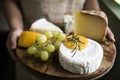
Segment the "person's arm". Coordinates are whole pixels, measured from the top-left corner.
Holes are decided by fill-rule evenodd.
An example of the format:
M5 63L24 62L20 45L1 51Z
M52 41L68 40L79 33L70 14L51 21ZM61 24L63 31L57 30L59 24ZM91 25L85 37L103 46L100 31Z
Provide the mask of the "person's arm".
M23 25L22 16L20 11L15 1L16 0L7 0L3 1L4 5L3 3L4 12L10 27L10 31L11 30L19 28L23 29Z
M10 54L11 55L14 60L15 58L13 51L16 47L17 45L17 40L23 30L23 25L22 16L20 11L15 1L16 0L4 0L3 3L3 10L6 18L9 25L10 32L7 39L6 45Z
M100 10L98 1L96 0L86 0L86 2L84 6L84 10L95 10L99 11ZM107 27L107 38L113 42L115 42L115 40L114 35L109 27Z

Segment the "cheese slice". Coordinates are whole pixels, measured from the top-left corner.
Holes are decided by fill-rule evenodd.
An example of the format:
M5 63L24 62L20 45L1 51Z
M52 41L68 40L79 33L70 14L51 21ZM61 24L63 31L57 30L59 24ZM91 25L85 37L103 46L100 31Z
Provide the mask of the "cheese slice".
M74 16L75 23L75 27L74 32L75 34L84 36L98 41L104 41L105 40L106 32L108 24L108 21L106 16L104 12L100 11L91 11L86 10L82 11L78 11L74 12L73 16Z
M48 21L44 18L36 20L32 25L31 24L30 30L33 31L42 33L47 30L54 31L63 32L59 27Z

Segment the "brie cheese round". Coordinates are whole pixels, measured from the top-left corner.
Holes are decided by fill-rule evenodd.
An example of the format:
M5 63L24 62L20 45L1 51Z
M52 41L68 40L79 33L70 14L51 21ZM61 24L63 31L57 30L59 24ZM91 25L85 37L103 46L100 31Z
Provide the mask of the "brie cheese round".
M59 54L59 61L61 65L64 69L73 73L86 74L92 73L92 72L96 71L99 67L102 61L103 55L103 50L100 44L93 40L89 39L88 38L88 43L87 47L81 50L77 50L74 56L74 52L71 51L74 49L70 49L66 47L63 43L60 45Z

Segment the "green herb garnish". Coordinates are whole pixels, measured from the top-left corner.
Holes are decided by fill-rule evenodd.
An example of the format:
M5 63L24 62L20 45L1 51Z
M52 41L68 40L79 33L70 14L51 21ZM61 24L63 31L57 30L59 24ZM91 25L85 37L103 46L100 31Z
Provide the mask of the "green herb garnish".
M80 50L80 45L77 43L83 43L83 44L85 43L79 40L81 39L77 36L76 36L73 34L71 38L67 38L68 42L73 42L71 43L75 44L75 48L71 51L75 53L73 54L72 57L76 54L77 50Z

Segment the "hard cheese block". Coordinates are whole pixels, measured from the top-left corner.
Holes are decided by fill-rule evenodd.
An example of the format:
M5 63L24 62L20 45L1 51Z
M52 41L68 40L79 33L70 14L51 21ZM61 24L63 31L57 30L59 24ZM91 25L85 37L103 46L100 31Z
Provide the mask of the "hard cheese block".
M73 16L74 16L75 23L75 27L74 32L75 34L84 36L98 41L104 41L105 40L106 32L108 24L108 21L106 16L104 12L100 11L91 11L86 10L82 11L78 11L74 12Z

